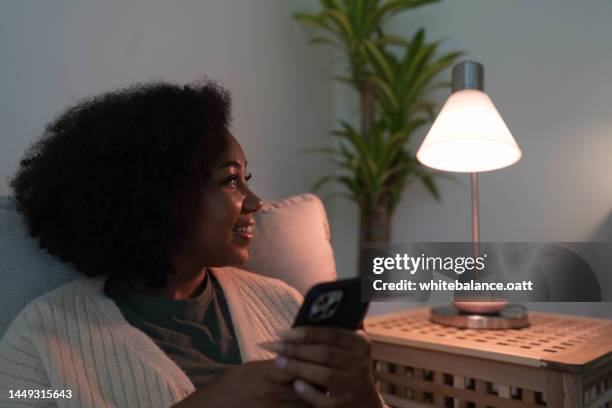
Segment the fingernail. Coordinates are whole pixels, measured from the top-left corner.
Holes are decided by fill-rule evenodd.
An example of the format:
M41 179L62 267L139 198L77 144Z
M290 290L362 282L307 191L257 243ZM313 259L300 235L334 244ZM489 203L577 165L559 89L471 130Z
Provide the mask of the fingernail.
M275 364L278 368L282 369L286 367L287 365L287 360L286 358L281 356L282 357L277 357L275 360Z
M299 341L304 339L306 334L304 328L298 327L299 328L295 328L279 333L279 336L283 339L293 341Z
M278 341L272 341L270 342L264 342L259 344L261 347L270 351L277 353L281 353L283 350L284 346L284 342Z
M294 388L296 392L300 393L300 394L305 392L306 390L306 386L304 382L300 380L296 380L294 383Z

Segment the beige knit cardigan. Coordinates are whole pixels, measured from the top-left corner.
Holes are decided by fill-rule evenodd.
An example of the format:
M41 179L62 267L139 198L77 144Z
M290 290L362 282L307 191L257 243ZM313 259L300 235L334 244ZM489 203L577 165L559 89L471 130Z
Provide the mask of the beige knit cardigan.
M89 278L84 277L70 282L35 299L15 318L0 342L0 407L46 406L71 407L169 407L183 399L195 390L194 385L180 368L144 333L127 322L114 302L103 293L104 277ZM226 296L243 362L271 358L275 356L257 345L261 342L276 339L279 331L289 328L301 302L301 296L297 291L280 281L230 267L212 269ZM9 399L9 390L45 390L72 390L72 398L44 399Z

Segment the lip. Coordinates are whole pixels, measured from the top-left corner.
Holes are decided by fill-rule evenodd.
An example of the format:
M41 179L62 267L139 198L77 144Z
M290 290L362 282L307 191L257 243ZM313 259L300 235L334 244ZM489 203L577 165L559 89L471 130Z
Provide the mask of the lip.
M253 238L255 234L251 231L241 231L239 232L235 230L236 228L247 227L251 227L255 225L255 221L249 221L249 222L239 225L234 226L233 230L232 231L233 235L238 238L242 241L246 243L250 242Z
M233 231L233 235L247 241L247 242L253 239L254 233L252 232L239 232Z
M234 228L246 227L250 226L254 226L255 224L255 222L254 221L250 221L248 222L243 224L237 225L234 226Z

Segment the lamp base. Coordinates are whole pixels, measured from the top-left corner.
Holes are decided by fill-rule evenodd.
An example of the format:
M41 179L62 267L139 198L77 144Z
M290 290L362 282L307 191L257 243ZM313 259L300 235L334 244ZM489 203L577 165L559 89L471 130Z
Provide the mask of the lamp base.
M459 310L465 313L472 314L490 314L497 313L502 310L508 305L508 301L504 300L496 300L491 301L453 301L452 305Z
M451 305L440 305L431 307L430 312L429 320L434 323L461 328L478 329L514 329L529 326L529 322L527 309L522 305L514 303L510 303L496 313L484 314L478 314L462 312Z

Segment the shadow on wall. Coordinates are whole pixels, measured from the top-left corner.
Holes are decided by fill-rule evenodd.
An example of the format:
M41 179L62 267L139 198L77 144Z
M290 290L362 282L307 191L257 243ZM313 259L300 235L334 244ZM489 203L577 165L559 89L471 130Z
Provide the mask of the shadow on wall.
M612 242L612 209L610 211L605 219L592 235L590 241L599 242Z
M612 319L612 302L527 302L523 304L529 309L553 313L560 313L591 317ZM612 242L612 209L607 216L586 242ZM610 280L602 283L609 285Z

